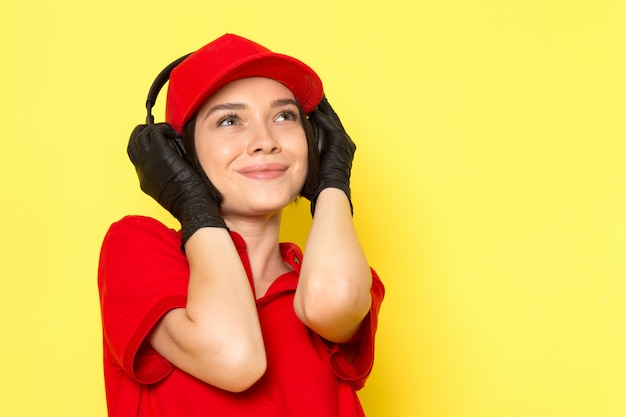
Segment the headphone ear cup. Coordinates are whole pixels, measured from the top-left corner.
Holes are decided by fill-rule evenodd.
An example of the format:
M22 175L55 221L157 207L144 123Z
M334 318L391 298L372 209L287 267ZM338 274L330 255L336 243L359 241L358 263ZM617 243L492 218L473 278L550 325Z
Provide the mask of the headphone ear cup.
M326 135L324 129L320 126L313 120L312 121L309 117L309 121L312 128L313 134L316 140L319 154L320 156L323 153L326 140Z
M187 160L186 152L183 144L182 137L178 136L172 139L171 139L176 149L179 154L183 159Z

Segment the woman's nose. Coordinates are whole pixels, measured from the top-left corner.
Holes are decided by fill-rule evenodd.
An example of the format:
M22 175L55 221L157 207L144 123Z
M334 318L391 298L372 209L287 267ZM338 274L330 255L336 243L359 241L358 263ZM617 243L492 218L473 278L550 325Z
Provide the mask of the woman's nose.
M250 153L272 153L280 150L280 145L275 135L275 133L267 123L260 122L255 124L255 125L251 132L251 137L248 148Z

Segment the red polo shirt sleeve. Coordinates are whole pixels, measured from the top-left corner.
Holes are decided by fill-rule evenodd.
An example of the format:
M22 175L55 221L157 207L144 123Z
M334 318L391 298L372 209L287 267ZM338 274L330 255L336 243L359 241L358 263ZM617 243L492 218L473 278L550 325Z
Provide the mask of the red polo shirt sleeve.
M100 293L104 339L112 358L125 373L139 383L150 384L159 381L171 372L173 366L155 351L145 342L151 330L162 317L171 309L185 307L186 303L189 272L187 260L180 248L181 240L180 233L168 228L156 220L140 216L127 216L111 226L103 241L100 257L98 282Z
M341 379L351 382L356 390L362 389L373 368L375 348L375 336L377 331L379 311L384 297L385 291L383 284L375 271L371 268L372 276L372 286L370 291L372 300L370 311L364 319L359 330L351 342L343 344L327 344L330 356L330 363L334 373Z

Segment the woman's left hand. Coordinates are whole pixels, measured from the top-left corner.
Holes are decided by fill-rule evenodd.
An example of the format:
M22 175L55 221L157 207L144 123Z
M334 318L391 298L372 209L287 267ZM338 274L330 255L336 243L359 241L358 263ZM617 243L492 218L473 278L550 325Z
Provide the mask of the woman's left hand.
M339 118L324 95L316 110L310 113L309 118L316 138L322 145L320 156L320 181L316 191L310 199L311 203L311 212L314 213L316 201L320 192L327 188L337 188L344 191L351 205L350 177L353 158L357 147L345 130Z

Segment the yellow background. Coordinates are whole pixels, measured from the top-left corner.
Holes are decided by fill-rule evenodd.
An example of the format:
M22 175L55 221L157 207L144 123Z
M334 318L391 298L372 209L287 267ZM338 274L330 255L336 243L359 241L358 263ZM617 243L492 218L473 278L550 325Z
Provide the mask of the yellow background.
M368 417L405 417L626 416L626 24L626 7L621 0L515 0L258 1L3 0L0 16L1 217L3 221L0 254L0 416L106 416L101 364L101 340L96 278L99 245L109 224L126 214L147 214L175 226L174 220L140 190L124 149L131 129L144 118L145 95L154 77L167 63L226 32L237 33L308 62L323 78L328 96L359 148L353 171L354 218L370 261L385 281L388 291L381 315L375 369L361 396ZM309 216L306 201L287 212L285 238L303 243Z

